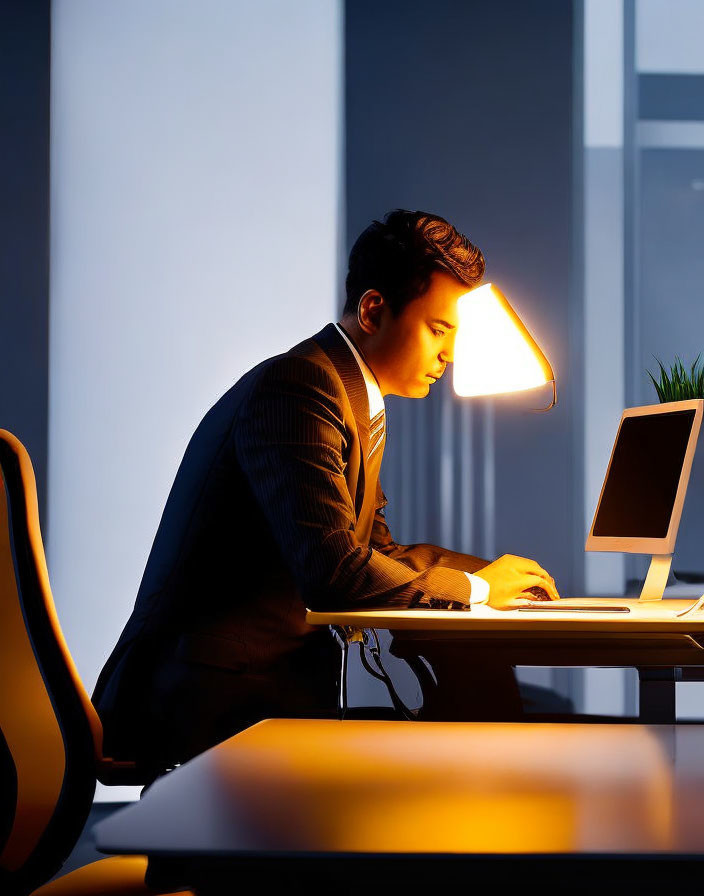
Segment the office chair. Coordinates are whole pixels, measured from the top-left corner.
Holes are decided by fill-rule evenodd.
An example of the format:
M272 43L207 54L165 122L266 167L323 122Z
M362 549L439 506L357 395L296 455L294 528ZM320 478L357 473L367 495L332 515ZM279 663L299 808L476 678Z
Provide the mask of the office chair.
M134 763L116 762L102 755L102 727L66 646L52 599L39 523L35 477L29 456L23 445L10 433L0 429L0 892L7 896L25 896L38 886L37 896L123 896L154 893L144 885L145 857L108 858L88 865L46 885L40 886L59 870L81 834L92 804L97 776L104 783L143 783L147 778Z

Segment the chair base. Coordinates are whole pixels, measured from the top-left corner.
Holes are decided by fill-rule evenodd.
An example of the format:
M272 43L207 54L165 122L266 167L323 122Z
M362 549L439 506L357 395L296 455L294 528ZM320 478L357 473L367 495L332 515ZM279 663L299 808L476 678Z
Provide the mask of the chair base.
M33 892L31 896L158 896L175 896L176 892L183 896L194 896L190 890L168 891L155 890L145 885L145 875L147 867L147 859L143 856L119 856L100 860L77 869L40 887Z

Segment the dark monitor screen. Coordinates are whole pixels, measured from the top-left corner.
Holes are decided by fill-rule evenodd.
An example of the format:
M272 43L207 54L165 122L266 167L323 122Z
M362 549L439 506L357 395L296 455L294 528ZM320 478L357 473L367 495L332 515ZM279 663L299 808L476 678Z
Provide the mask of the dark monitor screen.
M626 417L621 425L593 529L593 536L619 537L666 538L695 413L694 409L641 416Z

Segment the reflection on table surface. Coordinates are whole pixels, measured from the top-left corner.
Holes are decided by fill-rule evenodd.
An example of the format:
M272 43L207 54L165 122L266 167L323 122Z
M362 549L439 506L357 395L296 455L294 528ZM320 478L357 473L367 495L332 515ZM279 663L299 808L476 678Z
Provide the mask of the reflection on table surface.
M581 725L308 720L267 720L250 728L157 781L140 801L96 826L98 845L106 851L221 855L353 853L704 853L704 829L701 807L704 796L704 726Z

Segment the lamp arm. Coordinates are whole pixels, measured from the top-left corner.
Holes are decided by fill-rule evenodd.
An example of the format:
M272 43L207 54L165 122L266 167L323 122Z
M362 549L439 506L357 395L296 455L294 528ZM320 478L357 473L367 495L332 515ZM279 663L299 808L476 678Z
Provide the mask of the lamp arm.
M551 382L552 382L552 389L553 393L551 403L547 407L530 409L531 411L536 412L546 412L552 409L557 404L556 381L554 378Z

